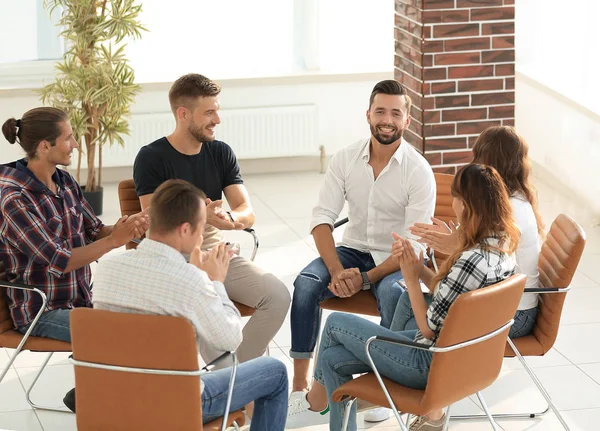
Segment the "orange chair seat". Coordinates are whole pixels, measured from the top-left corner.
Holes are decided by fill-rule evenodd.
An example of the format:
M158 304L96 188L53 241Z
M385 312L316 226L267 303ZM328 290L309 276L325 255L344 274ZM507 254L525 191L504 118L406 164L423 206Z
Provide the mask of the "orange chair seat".
M321 308L336 311L373 316L379 317L379 313L376 299L371 291L361 291L351 297L347 298L333 298L322 301L320 305Z
M339 402L345 396L353 396L369 402L375 405L389 407L389 404L377 380L376 376L372 373L368 373L358 378L351 380L333 392L332 399L335 402ZM388 379L383 377L383 380L396 406L402 406L402 411L410 413L414 415L423 415L429 412L422 410L422 400L426 390L418 390L402 386Z
M36 337L30 336L22 349L26 350L42 352L72 352L71 344L66 342L40 337ZM0 335L0 346L6 348L11 348L16 349L23 338L22 334L15 330L8 330Z
M237 302L236 301L232 301L240 313L241 316L244 317L252 316L256 311L257 310L253 308Z
M227 426L231 426L235 420L236 424L241 427L245 424L245 415L243 411L237 410L238 411L232 412L228 415ZM203 431L220 431L222 426L222 421L223 417L202 426Z

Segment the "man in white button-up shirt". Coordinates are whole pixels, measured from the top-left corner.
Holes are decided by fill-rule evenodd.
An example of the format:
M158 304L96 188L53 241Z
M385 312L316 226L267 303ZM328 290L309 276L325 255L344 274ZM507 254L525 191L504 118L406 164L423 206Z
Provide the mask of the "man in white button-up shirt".
M349 297L364 289L370 289L377 298L383 326L389 327L395 307L402 290L395 281L402 278L397 264L390 256L393 231L410 239L417 253L425 249L407 229L417 222L429 222L434 211L436 191L434 175L428 163L416 149L401 138L410 121L410 100L404 87L395 80L385 80L374 86L366 116L371 129L371 138L360 141L337 152L330 161L310 226L320 257L309 264L296 278L291 311L292 346L290 354L294 361L294 381L290 404L306 402L304 391L309 385L308 373L320 326L320 302L331 297ZM347 200L349 221L341 243L336 247L332 234L333 226Z

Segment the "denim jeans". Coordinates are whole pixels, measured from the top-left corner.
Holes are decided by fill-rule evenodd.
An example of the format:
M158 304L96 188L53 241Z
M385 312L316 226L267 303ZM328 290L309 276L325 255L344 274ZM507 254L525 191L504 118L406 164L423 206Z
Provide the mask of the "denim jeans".
M267 430L280 431L284 430L287 417L288 395L288 380L286 366L280 361L270 357L261 357L239 364L234 385L230 411L232 412L240 409L254 400L254 410L250 430L262 431ZM202 394L202 407L203 423L211 422L224 414L231 372L231 368L226 368L202 376L204 387Z
M58 310L46 311L41 315L31 334L32 336L49 338L71 343L70 324L70 315L71 309L56 309ZM16 328L20 333L24 335L32 324L30 323L22 327Z
M294 290L291 311L291 334L292 338L290 356L295 359L307 359L311 357L314 351L320 326L321 310L319 304L324 300L335 296L328 288L331 278L329 272L321 258L317 258L301 271L294 281ZM395 281L403 278L401 272L397 271L385 277L373 286L372 293L376 297L383 327L389 327L397 301L403 291ZM376 265L370 253L366 253L347 247L336 247L337 253L343 268L357 268L362 272L372 270Z
M331 399L332 393L339 387L353 378L353 374L365 373L371 371L365 350L366 341L372 336L377 335L405 341L413 341L417 331L395 332L355 315L344 313L333 313L327 320L321 339L315 372L315 379L326 387L330 409L330 431L341 430L346 402L333 403ZM376 341L371 344L371 356L380 374L402 385L419 390L424 389L427 383L432 354L427 351ZM356 417L356 404L354 402L348 426L349 431L357 430Z
M530 309L524 310L518 310L514 318L514 323L511 328L509 334L509 338L517 338L525 336L531 334L535 325L538 312L538 308L536 307Z
M418 329L418 328L411 305L408 293L407 291L399 298L390 328L392 331L401 331ZM509 338L516 338L528 335L532 332L535 325L538 309L535 307L527 310L518 310L515 315L514 319L514 323L511 327L509 333ZM426 294L425 298L428 306L431 303L432 297Z

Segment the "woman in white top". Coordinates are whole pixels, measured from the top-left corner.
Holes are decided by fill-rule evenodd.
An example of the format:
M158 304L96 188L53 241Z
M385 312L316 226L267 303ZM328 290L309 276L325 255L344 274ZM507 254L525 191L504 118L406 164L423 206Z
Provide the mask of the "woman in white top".
M544 236L544 225L538 208L537 193L531 179L531 163L528 156L528 145L513 127L503 126L489 127L481 133L473 147L474 163L489 165L495 168L503 179L509 193L514 217L521 234L516 254L517 271L527 276L526 288L538 288L538 263L540 244ZM432 248L446 254L451 254L457 242L457 228L451 223L447 226L439 220L433 219L434 225L416 224L410 228L411 232L420 237L420 241ZM509 336L515 338L527 335L532 332L537 315L538 294L525 292L520 303ZM407 309L406 298L401 297L391 327L393 329L404 328L409 323L411 311Z

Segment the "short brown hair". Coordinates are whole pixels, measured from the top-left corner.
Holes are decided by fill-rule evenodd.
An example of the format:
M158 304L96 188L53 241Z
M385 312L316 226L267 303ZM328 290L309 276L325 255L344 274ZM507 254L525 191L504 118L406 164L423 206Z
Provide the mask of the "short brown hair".
M25 113L21 119L10 118L5 121L2 127L2 131L7 141L13 145L17 141L26 153L29 159L33 159L35 155L40 142L46 140L54 147L56 139L61 135L60 123L68 121L69 119L66 113L58 108L50 107L38 107L30 110Z
M198 97L211 97L219 95L221 90L220 86L205 76L198 74L186 74L175 81L171 87L169 93L169 100L173 114L179 107L184 106L190 108Z
M404 96L407 111L407 115L410 115L411 106L412 102L406 88L402 84L395 80L383 80L376 84L371 93L369 103L369 110L373 103L374 99L377 94L399 95Z
M201 207L207 196L202 191L192 184L183 180L172 179L164 182L158 187L152 197L149 209L150 225L151 231L158 233L165 234L170 232L187 222L191 225L194 231L201 216Z

